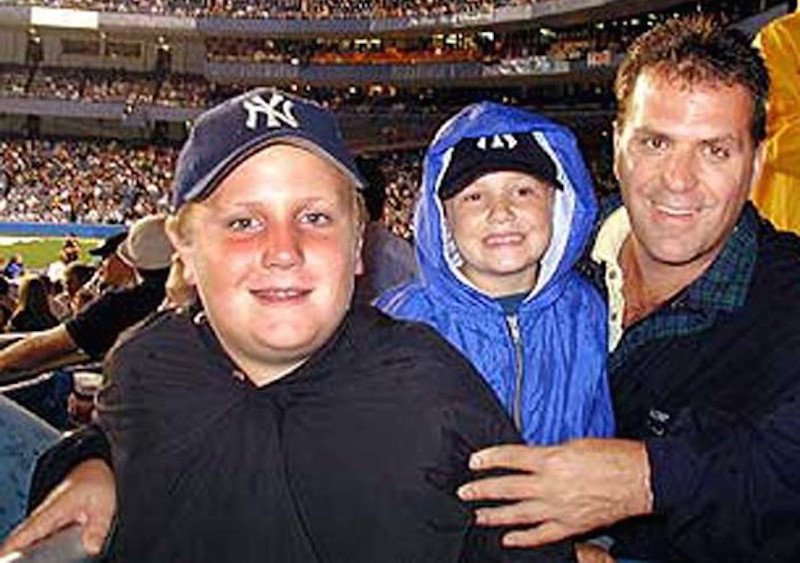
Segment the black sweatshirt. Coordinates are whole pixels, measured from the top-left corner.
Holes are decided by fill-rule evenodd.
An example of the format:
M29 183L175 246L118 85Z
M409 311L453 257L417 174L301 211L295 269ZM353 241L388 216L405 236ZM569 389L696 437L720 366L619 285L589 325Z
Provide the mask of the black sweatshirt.
M473 527L470 507L458 500L454 490L472 477L466 466L469 453L491 444L520 441L515 429L489 389L468 363L428 327L392 320L365 306L349 313L333 340L296 371L260 389L241 377L204 320L193 313L166 313L122 342L110 353L107 366L111 379L99 398L99 419L110 440L118 486L118 531L111 557L126 561L277 561L406 562L572 560L571 544L560 544L539 551L504 550L499 547L500 531Z

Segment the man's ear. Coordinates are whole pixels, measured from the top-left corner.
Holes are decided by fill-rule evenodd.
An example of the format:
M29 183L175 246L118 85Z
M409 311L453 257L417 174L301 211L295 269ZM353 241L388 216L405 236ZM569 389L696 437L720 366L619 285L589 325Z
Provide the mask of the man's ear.
M762 173L767 151L767 142L765 140L760 142L755 151L754 155L749 188L752 191L759 180Z
M619 161L618 155L621 148L621 142L622 126L617 118L612 122L613 136L612 134L613 148L612 168L615 177L618 181L619 179L618 161Z

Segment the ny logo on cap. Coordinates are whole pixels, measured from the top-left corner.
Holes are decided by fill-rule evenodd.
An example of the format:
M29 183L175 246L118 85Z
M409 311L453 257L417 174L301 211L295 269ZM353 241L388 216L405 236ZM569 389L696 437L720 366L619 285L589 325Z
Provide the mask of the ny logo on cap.
M477 140L476 145L480 150L493 149L503 149L512 150L517 146L518 142L512 134L503 134L499 135L495 135L490 138L488 137L482 137Z
M267 120L266 124L268 128L273 128L280 127L282 123L293 128L298 128L299 124L296 118L292 112L294 104L278 92L273 92L269 102L265 101L260 95L255 95L243 101L242 104L248 113L246 124L247 128L254 129L258 126L258 120L259 114L264 114Z

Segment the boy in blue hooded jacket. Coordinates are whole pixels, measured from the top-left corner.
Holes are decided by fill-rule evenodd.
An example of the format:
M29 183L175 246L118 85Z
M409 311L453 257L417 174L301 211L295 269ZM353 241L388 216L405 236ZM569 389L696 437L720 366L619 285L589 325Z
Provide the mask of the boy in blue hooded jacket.
M424 162L421 195L415 214L416 253L420 271L418 279L383 294L375 304L392 316L428 323L468 357L493 389L528 443L551 444L578 437L613 435L613 415L606 378L606 308L599 294L573 270L594 225L596 206L592 183L572 132L536 113L488 102L467 106L441 127L428 150Z

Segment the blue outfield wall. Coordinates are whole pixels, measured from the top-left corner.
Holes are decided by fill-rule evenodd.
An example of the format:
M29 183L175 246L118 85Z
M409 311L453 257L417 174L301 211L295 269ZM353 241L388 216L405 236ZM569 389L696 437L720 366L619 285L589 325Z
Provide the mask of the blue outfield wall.
M66 223L43 223L21 222L0 222L0 236L60 237L70 235L74 235L81 238L104 238L125 230L124 225L90 224Z

